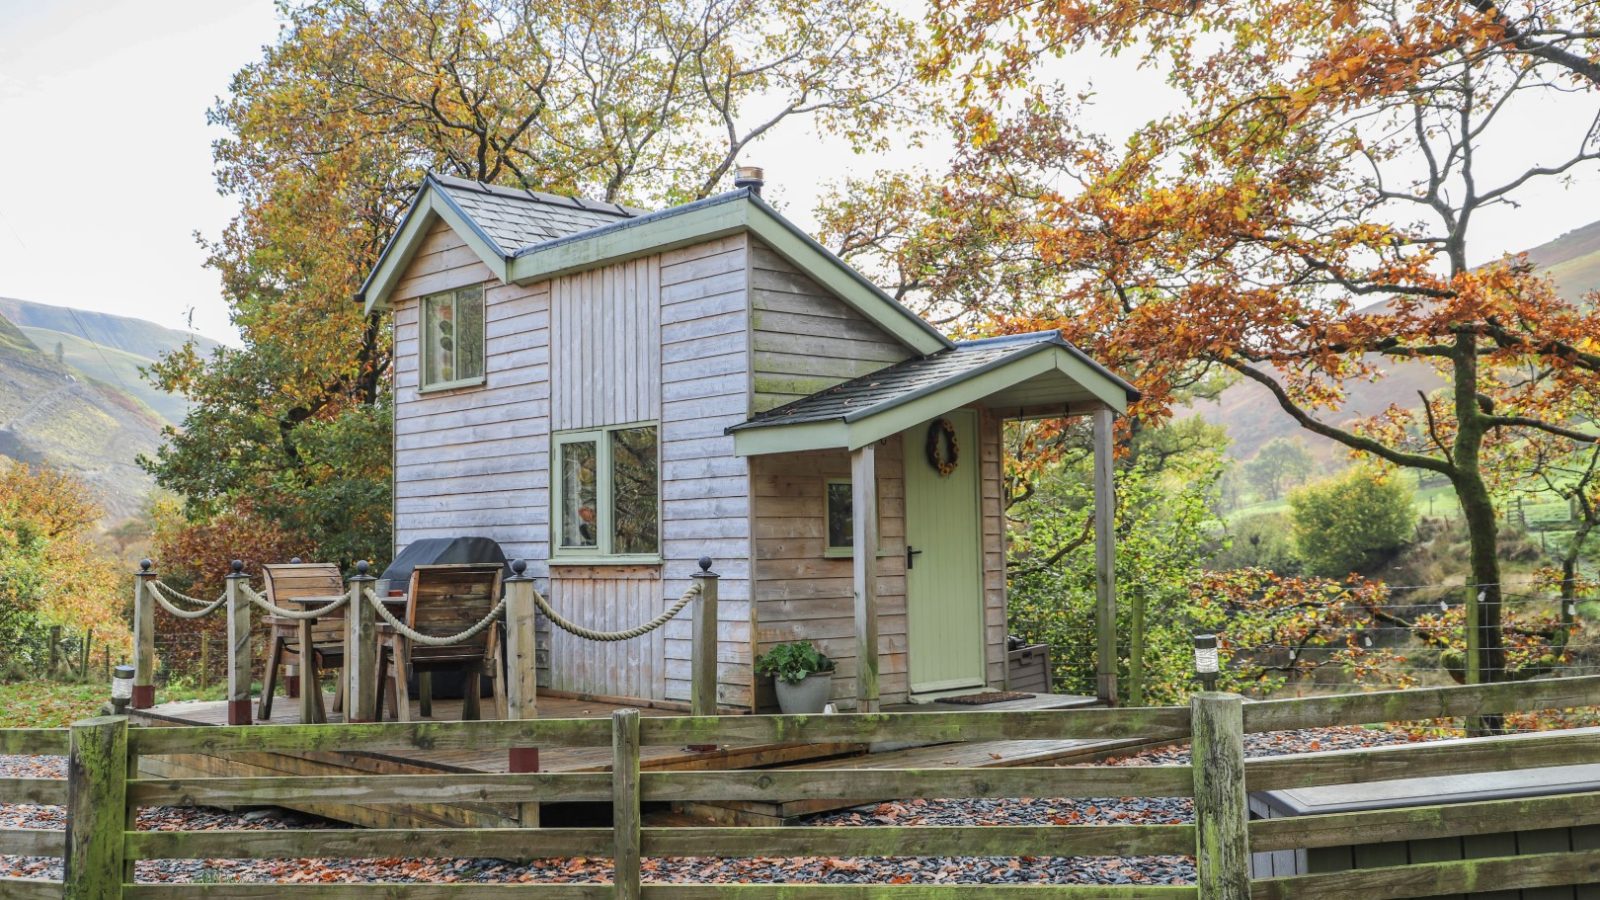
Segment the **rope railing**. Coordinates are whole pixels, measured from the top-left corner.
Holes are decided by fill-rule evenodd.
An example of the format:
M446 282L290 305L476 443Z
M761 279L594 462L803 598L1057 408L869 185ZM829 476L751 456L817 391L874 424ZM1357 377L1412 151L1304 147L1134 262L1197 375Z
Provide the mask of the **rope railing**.
M641 636L663 626L680 612L701 593L701 586L697 581L672 606L648 622L626 630L610 631L599 631L576 624L560 615L540 592L533 590L533 597L538 608L553 623L564 630L581 638L599 642L613 642L627 640Z
M326 605L310 609L288 610L277 606L246 584L241 584L238 589L249 601L271 615L293 620L312 620L324 617L344 607L349 601L348 593L331 599Z
M184 594L157 580L151 580L149 584L150 594L157 604L171 615L183 619L197 619L205 617L224 605L228 599L225 593L215 600L208 602ZM165 595L169 591L173 597L182 601L197 604L198 608L186 610L178 607Z
M393 615L372 589L368 588L363 591L363 595L383 620L400 634L409 639L425 646L449 646L462 643L476 636L498 619L505 608L506 602L504 597L481 619L461 632L447 636L431 635L415 630Z

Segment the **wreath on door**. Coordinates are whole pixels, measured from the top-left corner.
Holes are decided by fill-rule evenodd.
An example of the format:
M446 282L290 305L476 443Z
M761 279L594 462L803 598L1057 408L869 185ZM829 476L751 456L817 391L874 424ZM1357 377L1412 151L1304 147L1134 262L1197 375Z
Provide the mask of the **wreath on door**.
M926 452L928 463L943 476L948 476L956 469L959 459L959 447L956 430L953 424L947 418L939 418L930 423L927 435Z

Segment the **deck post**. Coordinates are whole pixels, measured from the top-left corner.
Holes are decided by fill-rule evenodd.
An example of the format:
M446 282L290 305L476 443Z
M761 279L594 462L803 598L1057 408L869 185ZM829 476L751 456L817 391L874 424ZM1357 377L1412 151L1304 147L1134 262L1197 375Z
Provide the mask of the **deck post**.
M614 857L614 896L620 900L639 900L641 889L640 718L638 709L626 708L614 711L612 715L614 756L612 765Z
M63 895L68 900L116 900L121 897L124 874L124 834L126 811L126 781L129 768L126 716L107 716L80 721L71 725L68 778L67 830L63 866Z
M535 586L534 579L526 574L526 561L519 559L511 563L513 575L505 581L506 617L505 651L507 668L505 686L507 719L535 721L538 717L537 688L537 646ZM540 767L538 747L513 747L508 749L508 771L514 773L538 772ZM540 805L536 802L519 803L519 821L524 828L538 827L540 820Z
M149 583L157 578L150 559L142 559L134 576L134 604L133 608L134 658L135 675L131 705L136 709L145 709L154 706L154 601Z
M365 559L356 563L356 574L348 580L349 598L346 617L347 626L344 671L347 686L345 694L345 721L351 723L376 721L377 640L374 613L364 595L376 579L369 574L370 565ZM397 677L404 676L397 671Z
M233 560L230 565L230 573L225 579L225 586L228 646L227 719L229 725L249 725L252 721L250 689L252 668L251 643L250 603L240 588L245 587L248 577L244 572L242 560Z
M1117 633L1115 582L1115 506L1113 440L1114 414L1111 408L1102 404L1093 410L1094 502L1095 559L1096 564L1097 696L1106 706L1115 706L1117 702Z
M1251 896L1247 798L1244 774L1243 719L1243 698L1232 693L1202 692L1191 696L1191 708L1197 879L1200 900L1247 900Z
M875 442L852 450L851 460L852 486L854 612L857 644L856 711L862 713L878 712L879 708L879 674L877 594L877 567L878 527Z
M693 609L691 668L691 709L694 716L712 716L717 714L718 678L717 660L718 628L718 590L719 576L711 570L712 560L708 557L701 557L698 562L700 570L692 576L700 591Z

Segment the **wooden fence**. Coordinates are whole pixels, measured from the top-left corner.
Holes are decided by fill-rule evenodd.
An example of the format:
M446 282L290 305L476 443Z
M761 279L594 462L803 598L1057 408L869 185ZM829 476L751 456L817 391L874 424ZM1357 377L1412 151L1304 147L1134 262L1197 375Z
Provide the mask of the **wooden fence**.
M0 854L64 856L65 882L0 881L0 895L10 898L240 898L390 898L396 900L525 896L649 898L1043 896L1071 899L1393 898L1600 882L1600 851L1574 851L1254 880L1249 877L1250 852L1455 836L1600 823L1600 792L1248 822L1245 792L1600 761L1600 739L1590 732L1528 734L1440 746L1421 744L1245 760L1242 739L1246 733L1600 705L1600 677L1248 703L1231 694L1198 694L1189 707L1047 711L642 718L632 709L605 719L323 725L129 728L126 718L104 717L53 730L0 730L0 755L70 753L68 779L0 779L0 801L67 805L69 831L0 830ZM641 883L641 857L796 857L815 856L1195 856L1199 878L1194 886L782 885ZM872 797L1019 797L1193 797L1195 824L1030 826L642 827L642 802L825 799ZM1129 738L1178 739L1193 735L1193 764L999 769L640 771L640 747L693 744ZM310 793L351 802L610 802L614 821L610 828L178 831L130 831L136 810L143 806L273 804ZM385 858L394 857L613 858L616 876L611 884L135 884L132 872L139 859ZM159 779L130 778L140 756L185 753L369 751L385 748L506 748L532 745L613 748L612 772Z

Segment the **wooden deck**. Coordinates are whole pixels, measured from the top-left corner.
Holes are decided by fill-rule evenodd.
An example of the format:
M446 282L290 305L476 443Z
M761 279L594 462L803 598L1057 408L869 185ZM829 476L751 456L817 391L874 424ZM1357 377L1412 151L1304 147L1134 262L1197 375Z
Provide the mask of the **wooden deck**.
M960 743L869 747L859 744L772 744L724 747L710 752L668 747L645 747L640 761L643 768L685 770L775 768L921 768L1022 766L1084 761L1142 746L1142 741L1061 740ZM142 776L172 778L308 775L411 774L509 771L506 751L405 751L392 752L241 753L229 757L195 754L140 758ZM289 808L366 827L514 827L520 824L515 805L484 803L372 805L322 802L310 798ZM675 811L703 819L738 824L779 824L812 813L890 798L864 798L853 801L697 804ZM171 702L133 713L135 723L156 726L210 726L226 724L226 702ZM551 748L540 751L540 769L551 772L606 772L613 756L610 748ZM900 711L929 711L1069 708L1094 704L1093 698L1040 694L1028 699L974 707L937 703L896 708ZM584 718L608 716L621 704L541 695L538 710L544 718ZM269 724L299 724L298 703L279 702ZM435 700L433 722L459 718L460 700ZM644 716L683 715L677 710L643 707Z

